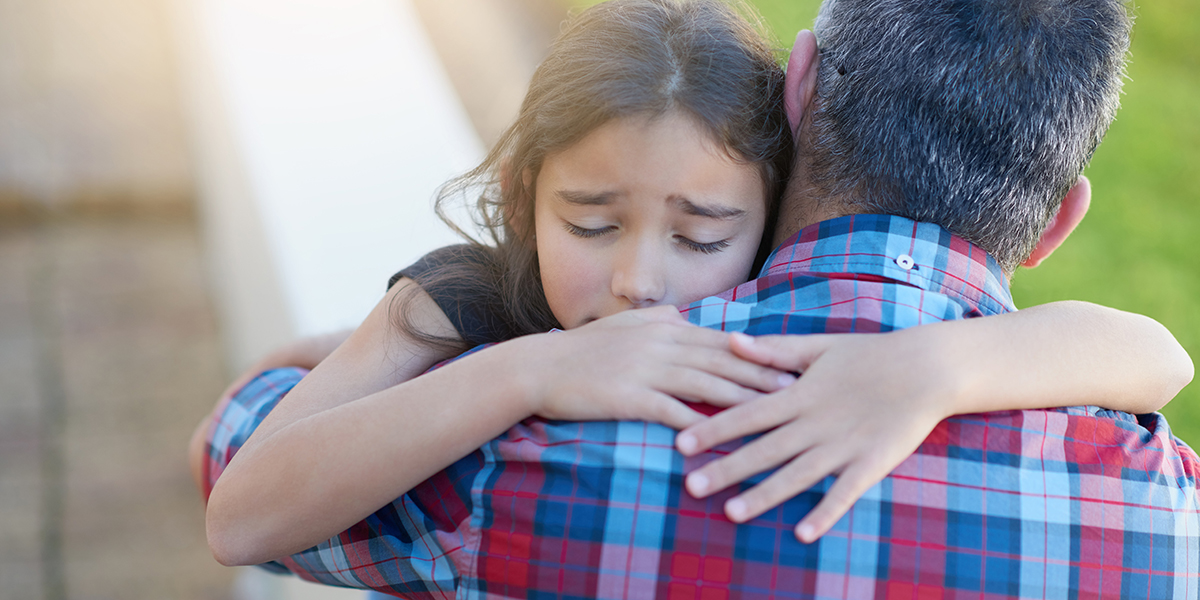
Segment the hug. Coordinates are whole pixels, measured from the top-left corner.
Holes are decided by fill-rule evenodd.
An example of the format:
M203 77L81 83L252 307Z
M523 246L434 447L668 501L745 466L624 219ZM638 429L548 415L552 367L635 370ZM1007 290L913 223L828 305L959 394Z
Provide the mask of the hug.
M1082 172L1115 116L1132 21L1120 0L825 0L813 31L798 34L784 71L762 35L736 10L717 0L610 0L571 20L538 70L517 119L478 168L443 188L440 202L468 199L487 237L433 252L395 276L374 312L351 334L304 341L261 362L223 399L192 441L191 463L207 499L209 545L223 564L261 564L312 580L411 597L925 597L1172 597L1200 595L1200 461L1156 412L1193 377L1191 361L1169 332L1148 318L1075 301L1016 310L1008 287L1015 270L1045 261L1085 216L1092 195Z

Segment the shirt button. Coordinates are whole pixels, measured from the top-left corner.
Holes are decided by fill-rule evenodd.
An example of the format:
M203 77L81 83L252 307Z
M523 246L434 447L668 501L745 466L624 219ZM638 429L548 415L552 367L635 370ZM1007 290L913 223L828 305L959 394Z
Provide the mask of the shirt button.
M907 271L912 269L916 266L914 259L910 256L906 254L903 254L895 259L896 264L901 268Z

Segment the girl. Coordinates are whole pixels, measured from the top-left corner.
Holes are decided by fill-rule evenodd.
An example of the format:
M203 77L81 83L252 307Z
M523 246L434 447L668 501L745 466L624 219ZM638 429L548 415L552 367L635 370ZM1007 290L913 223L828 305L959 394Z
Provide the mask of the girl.
M585 12L565 30L536 74L518 120L480 167L449 188L448 193L483 184L478 210L494 244L451 248L409 270L436 299L403 277L359 328L325 359L319 347L305 366L320 363L273 411L228 466L211 493L207 515L210 546L223 564L255 564L307 548L347 528L439 470L529 416L571 420L628 419L655 421L681 429L703 422L703 416L678 399L729 407L790 386L795 377L737 356L724 333L688 326L673 308L722 291L744 281L761 260L761 245L792 155L782 104L782 75L764 41L730 9L718 1L615 0ZM1097 350L1082 342L1065 355L1075 366L1062 381L1037 381L1033 402L1074 404L1120 391L1116 408L1140 413L1161 407L1191 370L1180 362L1181 348L1154 322L1106 309L1074 304L993 317L984 344L1012 350L1012 363L1065 360L1058 352L1030 356L1024 337L1032 330L1062 340L1095 327L1139 336L1145 345ZM934 405L943 413L1003 409L1016 401L986 385L958 394L943 371L981 371L986 364L938 350L954 346L903 333L852 338L863 370L884 369L896 350L927 359L910 361L894 389L916 389L915 396L884 400ZM428 366L454 353L454 345L512 339L417 378ZM959 322L927 329L959 341L982 330ZM923 419L903 426L928 433L930 425ZM390 323L394 305L402 317L399 328ZM889 448L883 462L903 459ZM837 415L841 407L830 400L827 412ZM561 325L566 333L540 333Z

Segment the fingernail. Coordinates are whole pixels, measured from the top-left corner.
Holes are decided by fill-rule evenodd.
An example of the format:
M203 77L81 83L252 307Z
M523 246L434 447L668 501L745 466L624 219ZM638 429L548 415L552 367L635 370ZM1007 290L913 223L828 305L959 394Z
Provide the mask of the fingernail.
M709 479L703 473L695 472L687 477L687 487L693 496L700 496L706 493L708 490L710 483Z
M813 542L815 537L815 529L811 524L801 523L796 530L796 534L800 541L807 544Z
M698 446L698 441L695 436L689 433L682 433L677 436L677 446L682 453L690 455L694 452Z
M744 345L752 345L754 342L754 338L746 334L738 332L731 333L731 335Z
M726 503L726 512L731 519L735 521L743 521L748 510L746 503L739 498L735 498Z
M787 387L791 385L797 381L796 377L790 374L786 374L779 375L778 380L780 387Z

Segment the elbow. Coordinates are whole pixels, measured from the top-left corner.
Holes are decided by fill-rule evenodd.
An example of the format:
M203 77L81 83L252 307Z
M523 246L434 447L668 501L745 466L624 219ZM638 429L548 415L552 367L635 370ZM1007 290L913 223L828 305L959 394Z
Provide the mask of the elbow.
M236 518L223 512L220 497L215 493L211 498L206 513L206 534L210 551L217 562L226 567L257 565L271 560L276 557L263 552L266 546L265 540L256 539L255 528Z
M273 557L265 555L252 543L236 535L210 527L208 533L208 540L210 551L215 560L220 564L227 567L250 566L261 564L273 560Z
M1163 371L1161 375L1161 387L1160 396L1161 400L1155 410L1160 410L1183 389L1191 383L1194 377L1194 364L1189 354L1167 329L1167 328L1156 322L1163 336L1162 347L1169 348L1168 353L1162 357L1163 363Z
M220 564L227 567L249 566L251 563L245 561L243 557L237 553L236 549L227 543L225 540L217 538L210 534L209 539L209 547L213 557Z
M249 545L240 540L237 535L225 528L214 526L210 524L207 528L207 537L210 551L215 560L222 565L227 567L248 566L265 562L257 560L250 551Z
M1192 382L1194 377L1194 363L1186 351L1181 347L1179 350L1179 358L1173 371L1175 374L1172 390L1173 390L1172 397Z

